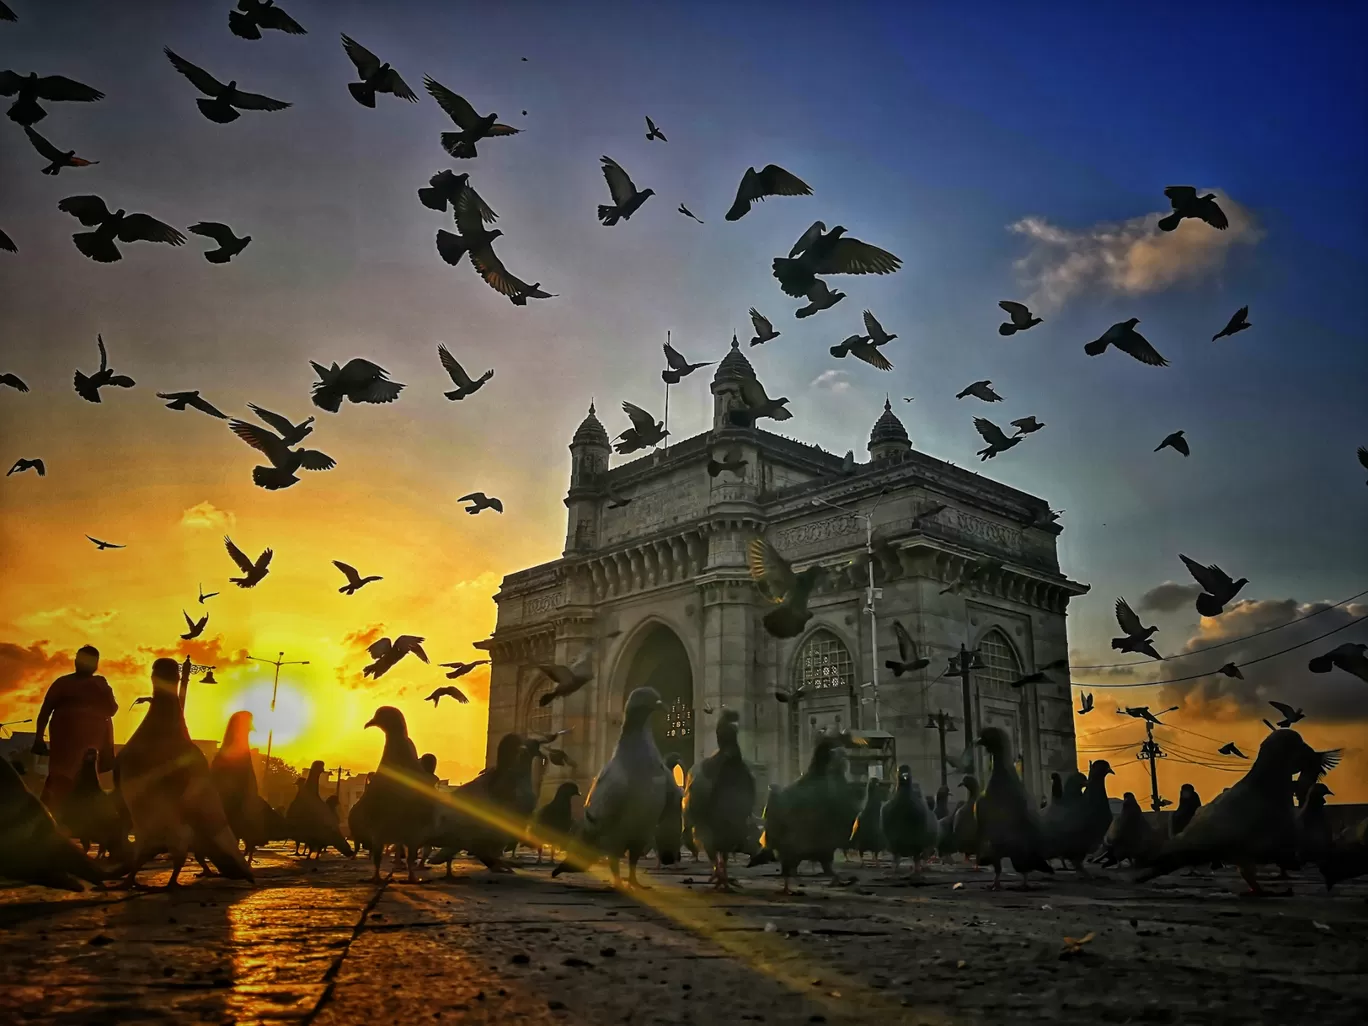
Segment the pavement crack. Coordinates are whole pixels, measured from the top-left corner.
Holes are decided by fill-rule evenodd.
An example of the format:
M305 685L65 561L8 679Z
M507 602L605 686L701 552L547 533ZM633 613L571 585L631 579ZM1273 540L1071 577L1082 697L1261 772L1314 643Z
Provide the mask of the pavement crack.
M350 935L322 977L325 986L314 1006L302 1019L302 1026L310 1026L332 998L336 980L352 945L365 929L367 917L374 911L391 880L385 878L376 888L374 893L362 909Z

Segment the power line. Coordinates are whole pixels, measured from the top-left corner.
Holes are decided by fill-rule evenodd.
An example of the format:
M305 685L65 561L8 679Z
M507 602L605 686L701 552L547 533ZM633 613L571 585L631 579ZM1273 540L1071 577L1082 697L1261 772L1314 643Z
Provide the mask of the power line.
M1368 589L1334 604L1318 609L1290 621L1240 637L1224 641L1167 657L1162 657L1160 661L1171 661L1229 646L1280 630L1334 609L1344 606L1355 600L1368 594ZM1121 663L1088 665L1071 667L1072 670L1089 670L1106 669L1146 665L1145 661L1132 661Z
M1126 689L1157 686L1194 680L1215 675L1216 670L1181 677L1147 682L1115 684L1073 682L1071 686L1075 688L1116 689ZM1251 659L1236 665L1241 668L1259 663L1307 646L1338 632L1368 620L1368 613L1315 637L1272 653Z

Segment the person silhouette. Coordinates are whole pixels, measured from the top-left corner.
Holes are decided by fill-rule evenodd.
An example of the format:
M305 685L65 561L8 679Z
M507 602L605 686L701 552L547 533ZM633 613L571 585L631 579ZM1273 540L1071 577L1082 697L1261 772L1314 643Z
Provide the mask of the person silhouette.
M58 678L47 689L36 724L33 751L36 756L48 755L48 771L40 799L50 808L58 806L74 786L85 752L93 747L98 753L98 768L105 772L113 768L113 734L112 717L118 710L117 702L106 679L96 673L99 662L99 651L91 645L84 645L76 652L74 672ZM45 730L49 735L49 741L44 741Z

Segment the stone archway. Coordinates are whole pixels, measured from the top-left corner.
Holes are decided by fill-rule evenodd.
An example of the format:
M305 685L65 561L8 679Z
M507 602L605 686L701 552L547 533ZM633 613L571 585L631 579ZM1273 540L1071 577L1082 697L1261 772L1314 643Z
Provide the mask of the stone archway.
M621 693L623 702L633 689L643 686L653 687L660 695L665 710L652 720L656 743L663 757L672 753L678 754L686 769L692 764L694 757L694 701L692 673L687 651L676 633L662 623L654 622L645 626L634 644L623 675Z

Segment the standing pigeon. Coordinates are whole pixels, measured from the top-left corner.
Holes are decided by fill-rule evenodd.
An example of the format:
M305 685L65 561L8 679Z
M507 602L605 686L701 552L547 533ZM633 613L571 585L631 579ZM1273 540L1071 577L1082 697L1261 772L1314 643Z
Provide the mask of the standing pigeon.
M185 243L184 235L171 226L143 213L128 214L123 208L111 213L102 198L92 195L66 197L57 204L58 209L75 217L86 227L94 227L96 231L73 233L72 238L79 251L89 258L98 262L109 263L122 259L122 253L114 243L152 242L167 244L177 248Z
M1146 863L1163 840L1158 831L1150 826L1133 792L1125 792L1120 812L1108 830L1101 849L1093 860L1107 868L1127 859L1134 865Z
M951 851L970 857L977 858L978 848L975 809L980 793L980 787L977 777L967 773L962 780L960 786L965 788L967 797L958 805L951 818L951 832L950 845Z
M320 780L325 770L322 760L315 760L311 765L306 778L286 812L286 822L291 838L303 844L312 851L314 858L320 857L324 849L330 846L335 847L347 858L353 857L354 851L343 835L336 815L324 802L319 791Z
M75 784L57 810L56 819L70 836L80 842L83 851L88 853L91 845L98 845L97 856L108 855L116 859L124 858L130 826L114 796L104 791L99 781L98 751L91 747L83 756Z
M581 793L575 781L561 781L552 798L534 813L531 832L537 849L537 864L541 863L544 849L549 846L551 859L555 861L557 848L564 851L569 843L573 827L573 816L571 799Z
M192 620L187 613L183 609L183 615L187 625L187 633L181 635L182 640L191 640L201 636L208 623L209 614L205 613L199 620Z
M1209 193L1204 196L1199 197L1194 186L1170 186L1163 191L1170 202L1173 212L1158 221L1158 227L1163 231L1170 232L1176 229L1183 218L1199 219L1219 230L1225 230L1229 223L1225 213L1216 201L1215 193Z
M682 761L678 753L672 752L664 759L664 766L667 772L665 791L665 801L655 833L654 846L660 867L673 865L679 862L683 836L683 790L675 780L674 770L682 766Z
M230 31L238 37L249 40L260 40L262 30L276 30L291 34L306 34L306 30L301 26L272 0L237 0L237 10L229 12L228 19Z
M1114 772L1107 760L1099 759L1091 763L1083 792L1066 792L1059 801L1052 802L1041 816L1041 831L1045 842L1042 854L1045 859L1062 859L1071 864L1080 876L1088 876L1084 862L1101 844L1112 823L1112 813L1106 790L1106 776ZM1082 777L1075 773L1071 777Z
M1158 452L1166 447L1170 447L1186 457L1190 455L1190 447L1182 430L1169 433L1153 451Z
M1312 658L1308 664L1308 669L1314 673L1328 673L1335 667L1349 673L1368 683L1368 644L1350 642L1346 642L1317 657Z
M1018 429L1018 433L1024 435L1040 430L1046 425L1040 422L1033 416L1012 420L1010 423Z
M785 169L773 164L767 164L758 174L752 166L744 173L732 205L724 217L728 221L737 221L749 212L753 203L771 196L804 196L813 194L810 186Z
M229 582L236 584L241 588L251 588L261 581L269 572L268 568L273 555L273 550L267 547L255 561L251 561L226 535L224 541L228 553L241 570L244 576L240 578L229 578Z
M648 141L657 140L664 142L668 142L667 138L658 128L650 117L646 115L645 119L647 127L647 133L646 138Z
M881 811L887 795L884 782L871 775L866 782L864 801L856 820L849 842L849 849L857 853L863 867L866 854L872 854L877 866L880 854L887 846L882 827Z
M115 786L131 815L137 849L126 867L130 884L147 861L162 850L170 852L173 870L167 887L174 887L189 852L208 859L224 877L253 881L253 875L241 853L212 780L206 758L190 738L178 697L179 664L169 658L155 660L152 670L153 693L147 713L117 756L114 769Z
M85 167L100 163L98 161L92 161L77 157L74 150L62 151L30 127L25 127L25 133L35 150L50 163L40 171L45 175L57 176L63 168Z
M749 312L756 334L750 341L751 346L759 345L778 337L781 333L774 330L772 323L752 306Z
M214 417L221 419L228 419L226 414L215 407L201 396L198 390L170 393L156 393L157 397L166 401L166 408L175 411L183 411L190 407Z
M239 119L241 110L258 111L279 111L289 108L292 104L263 95L241 91L236 87L236 80L225 85L201 68L181 57L165 46L164 52L174 68L190 81L205 96L197 99L197 106L205 118L218 124L226 124Z
M900 269L901 260L891 253L854 238L844 236L846 228L838 225L828 233L823 222L817 221L797 241L787 257L775 258L772 264L773 274L785 293L796 298L805 296L821 275L844 274L890 274Z
M495 375L493 369L489 369L477 379L473 379L444 345L438 344L437 351L443 368L456 386L455 390L443 393L448 400L455 401L462 400L477 391Z
M429 77L424 77L425 88L443 110L459 128L459 132L445 132L441 134L441 145L448 154L455 158L473 158L477 156L477 143L481 140L490 137L518 134L520 130L498 122L498 116L495 112L485 116L479 115L467 100Z
M690 363L676 350L667 342L663 347L665 356L669 365L668 369L662 372L662 379L668 384L677 384L682 378L703 367L711 365L717 361Z
M919 656L918 648L915 641L900 621L895 619L892 624L898 648L898 659L885 661L885 666L892 671L895 677L924 668L930 664L930 660Z
M1101 355L1109 346L1113 346L1142 363L1147 365L1160 367L1167 366L1167 362L1140 333L1134 330L1139 321L1137 317L1113 325L1096 340L1085 344L1084 351L1091 356Z
M795 574L791 565L772 544L761 538L753 538L748 548L748 564L752 577L775 606L763 615L762 622L768 633L777 638L793 638L800 634L813 614L806 604L813 589L825 573L824 568L817 563Z
M39 477L44 477L46 472L44 461L40 458L29 459L27 458L19 458L12 466L6 474L7 477L17 472L21 473L30 469L34 469Z
M838 291L831 290L824 281L816 278L804 294L809 301L807 305L799 308L795 313L796 318L804 318L831 307L846 297L845 293Z
M760 380L750 376L740 382L741 398L752 421L767 417L778 421L785 421L792 418L792 412L787 409L788 397L769 398Z
M337 466L332 457L320 451L300 447L292 449L278 436L257 424L231 419L228 426L235 435L262 454L270 461L270 466L254 466L252 477L255 484L267 490L277 490L291 486L298 482L297 472L301 469L312 471L327 471Z
M956 395L957 399L973 396L987 402L1000 402L1004 399L992 389L990 380L985 379L971 383Z
M1042 322L1041 318L1034 316L1026 305L1013 301L1000 301L998 306L1008 314L1009 321L1000 324L998 330L1000 335L1009 336L1019 331L1024 331Z
M731 889L728 866L729 855L749 851L752 813L755 801L756 785L754 777L742 754L739 744L739 713L731 709L722 709L716 728L717 751L701 760L694 768L685 784L684 807L687 823L692 827L695 839L713 864L715 887L720 890Z
M1296 815L1297 839L1297 859L1304 863L1318 864L1324 861L1331 850L1333 833L1326 807L1325 798L1334 794L1323 782L1317 781L1311 785L1305 800L1298 809Z
M1180 796L1176 807L1169 817L1169 837L1174 837L1181 833L1191 821L1197 810L1201 808L1202 804L1199 794L1191 783L1183 783L1180 789Z
M603 226L611 226L617 224L619 219L626 220L654 193L654 189L637 190L627 173L613 160L606 156L601 156L602 170L610 192L612 203L598 206L598 216Z
M932 806L928 805L918 783L912 779L909 765L899 765L894 793L882 807L881 820L885 843L893 858L893 868L896 873L902 858L912 859L914 874L921 874L923 858L934 851L939 837L939 824Z
M47 112L38 104L37 100L58 101L93 102L105 98L102 92L64 76L57 75L40 77L36 72L23 76L13 71L0 71L0 96L18 96L7 112L9 119L22 126L32 126L47 116Z
M563 698L575 693L592 679L594 675L591 652L585 652L570 665L554 664L537 664L536 668L554 682L554 688L539 697L539 705L545 707L558 698Z
M1196 609L1202 617L1214 617L1221 614L1227 604L1231 602L1248 581L1245 577L1235 581L1219 567L1213 564L1204 566L1180 553L1180 558L1194 579L1202 587L1202 593L1197 596L1195 603Z
M222 742L210 765L210 775L234 835L242 842L245 856L250 864L254 851L271 841L269 826L274 812L260 795L251 757L250 737L253 727L252 712L241 710L233 713L229 718Z
M1124 637L1111 639L1111 647L1116 651L1143 653L1155 659L1163 659L1154 648L1150 639L1158 628L1154 626L1142 626L1140 620L1124 598L1117 598L1115 605L1115 615Z
M1053 870L1044 857L1044 839L1035 803L1029 799L1014 764L1014 754L1011 739L1002 727L988 726L981 731L976 743L985 748L992 760L989 780L975 806L979 865L990 863L994 868L994 881L991 889L1000 889L1001 863L1004 858L1011 859L1013 867L1023 878L1023 888L1027 886L1027 873L1038 870L1052 875Z
M100 883L112 875L84 854L79 846L59 829L51 814L36 796L29 791L7 757L0 759L0 825L0 878L78 892L84 889L81 881Z
M344 33L341 37L344 50L356 68L361 81L348 84L348 90L360 105L375 109L376 93L388 93L416 104L418 97L393 68L387 63L382 64L376 56Z
M217 248L206 251L203 256L209 263L224 264L243 251L252 240L252 236L237 237L229 226L218 222L199 222L187 228L190 232L210 239L217 243Z
M436 211L445 212L449 204L453 211L462 192L469 187L469 174L463 173L458 175L450 170L442 170L430 178L428 187L418 189L418 197L424 206ZM497 215L481 198L476 205L482 221L487 224L497 220Z
M488 497L482 492L475 492L457 498L457 502L467 502L471 504L464 510L471 515L475 515L486 509L492 509L499 513L503 513L503 503L496 497Z
M869 337L856 334L847 337L839 344L830 348L831 355L836 358L843 358L847 355L852 355L864 362L882 371L891 370L893 366L879 351Z
M627 698L619 740L609 760L596 777L585 800L582 828L565 859L553 869L553 877L569 869L587 868L599 856L606 856L615 885L621 886L620 859L625 850L629 860L628 887L634 890L643 886L636 877L636 862L651 848L667 799L667 789L671 781L657 749L651 727L651 717L664 706L658 693L651 687L635 688Z
M426 664L430 661L422 646L423 638L417 636L401 635L392 640L383 636L366 649L374 661L363 669L363 677L372 677L378 680L382 676L410 652Z
M369 849L374 871L370 881L380 883L380 866L386 846L396 844L396 860L401 850L405 853L409 882L418 883L418 848L427 838L429 830L427 797L421 767L402 712L393 706L381 706L364 727L378 727L386 736L380 761L374 776L348 817L355 832L357 824L365 824L356 837L364 839Z
M405 385L389 381L387 371L368 360L355 357L341 368L334 361L329 369L316 362L309 361L320 379L311 387L314 406L337 414L344 399L354 403L388 403L396 400Z
M621 433L614 445L614 450L620 454L626 454L657 445L668 435L663 421L656 421L652 414L629 402L623 402L622 408L632 421L632 426Z
M116 375L108 365L107 351L101 335L97 335L97 345L100 355L100 368L95 374L87 376L79 370L75 372L73 379L75 391L84 399L93 403L101 403L100 388L108 386L127 388L135 386L135 381L127 375Z
M994 423L983 417L976 417L973 422L975 428L987 444L985 448L978 451L981 461L985 461L1014 446L1020 442L1023 436L1019 434L1009 437Z
M1226 326L1211 338L1213 342L1223 337L1231 336L1252 326L1247 319L1249 306L1244 306L1239 309L1230 319Z
M355 568L341 561L333 560L333 564L347 578L347 583L338 589L340 594L351 595L368 583L383 580L381 575L370 575L363 578Z
M0 386L12 387L18 391L24 393L28 392L29 388L25 382L15 374L6 372L0 374Z

